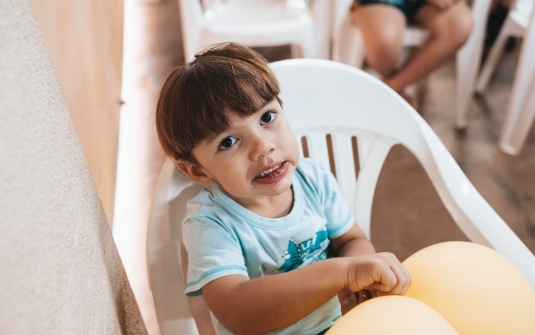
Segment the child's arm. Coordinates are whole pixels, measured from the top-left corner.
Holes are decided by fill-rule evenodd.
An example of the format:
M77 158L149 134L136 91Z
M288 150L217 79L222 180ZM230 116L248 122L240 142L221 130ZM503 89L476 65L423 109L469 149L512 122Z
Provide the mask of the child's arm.
M348 231L342 235L330 241L330 247L337 257L341 257L356 256L375 253L375 249L372 244L367 238L363 232L355 222L352 227Z
M355 222L349 231L337 238L331 240L330 247L337 257L348 257L375 253L375 249L372 244L367 238L363 232ZM367 291L353 292L347 288L338 293L338 298L340 302L342 315L344 315L350 310L359 304L371 298L372 293Z
M265 334L288 327L312 312L346 287L355 292L367 289L373 289L388 294L403 294L407 291L410 281L409 274L393 254L379 253L354 257L342 257L321 261L290 272L250 280L245 276L231 275L214 280L203 287L203 294L206 302L218 320L234 334Z

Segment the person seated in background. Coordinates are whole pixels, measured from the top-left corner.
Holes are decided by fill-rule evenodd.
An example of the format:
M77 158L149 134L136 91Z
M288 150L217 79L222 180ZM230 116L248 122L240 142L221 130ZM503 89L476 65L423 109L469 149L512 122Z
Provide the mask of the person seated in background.
M389 253L375 253L374 247L355 222L333 175L318 162L300 157L298 143L283 111L278 82L264 58L247 47L225 42L211 47L197 55L193 61L172 72L163 86L157 107L156 120L158 136L165 153L174 160L178 170L205 188L188 203L188 210L182 226L182 240L187 252L187 296L202 296L217 320L218 334L322 334L340 318L342 314L364 300L375 296L405 294L411 282L408 272L395 256ZM202 311L197 305L195 313Z
M407 85L416 82L450 58L466 41L472 29L472 19L471 10L464 0L355 0L351 8L352 23L361 31L363 39L365 59L368 65L382 76L382 80L389 86L404 97L411 105L415 105L414 97L408 96L405 91ZM399 69L398 67L402 54L404 32L408 22L412 22L425 28L430 32L430 36L408 59Z

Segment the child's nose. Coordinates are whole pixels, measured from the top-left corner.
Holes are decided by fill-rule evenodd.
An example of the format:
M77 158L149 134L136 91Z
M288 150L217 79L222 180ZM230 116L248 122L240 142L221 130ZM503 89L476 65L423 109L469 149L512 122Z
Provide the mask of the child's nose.
M275 146L273 142L268 139L258 137L253 143L253 147L250 153L250 159L254 161L256 161L260 159L260 158L269 154L275 150Z

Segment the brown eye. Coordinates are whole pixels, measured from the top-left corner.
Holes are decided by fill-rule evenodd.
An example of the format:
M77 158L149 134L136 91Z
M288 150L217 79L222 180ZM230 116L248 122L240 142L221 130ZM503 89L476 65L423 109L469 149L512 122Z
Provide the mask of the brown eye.
M263 114L261 118L261 125L267 124L273 122L275 119L275 112L271 110Z
M236 143L237 139L233 137L230 136L225 138L220 142L220 148L221 150L225 150L230 148Z

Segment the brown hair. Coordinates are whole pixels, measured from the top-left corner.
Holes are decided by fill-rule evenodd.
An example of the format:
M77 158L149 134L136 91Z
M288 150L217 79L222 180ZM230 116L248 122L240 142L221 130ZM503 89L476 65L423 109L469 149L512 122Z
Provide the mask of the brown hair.
M159 140L166 155L198 165L191 152L204 139L214 137L226 130L229 126L228 115L233 114L243 117L250 116L274 99L278 99L280 91L278 83L267 62L263 57L254 51L242 45L233 43L223 43L214 45L196 55L194 60L180 68L175 69L168 77L161 91L156 112L156 124Z

